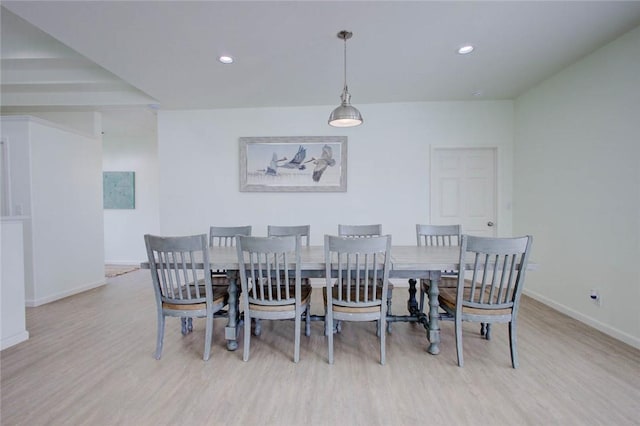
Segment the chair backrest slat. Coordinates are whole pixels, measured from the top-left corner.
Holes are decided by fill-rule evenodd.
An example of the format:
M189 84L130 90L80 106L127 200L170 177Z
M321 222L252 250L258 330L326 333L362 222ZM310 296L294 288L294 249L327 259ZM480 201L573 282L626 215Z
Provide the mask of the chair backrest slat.
M278 288L282 287L280 284L289 282L288 275L289 277L289 270L286 266L290 261L289 254L285 253L282 260L282 265L283 275L278 277ZM285 298L290 298L290 286L286 285L288 286L284 286Z
M159 270L160 271L156 270L159 275L159 281L161 288L161 294L171 294L171 297L173 297L173 288L171 284L170 286L169 280L171 280L170 276L167 272L167 268L166 264L168 261L167 253L160 252L156 255L158 256Z
M507 285L506 289L501 288L499 295L499 300L504 301L506 297L510 293L514 283L516 275L516 271L515 269L517 261L516 255L512 255L510 263L510 271L506 272L507 266L506 262L504 268L505 269L504 274L508 276L507 281Z
M498 270L499 266L499 259L496 257L493 267L493 270L491 276L491 282L489 290L489 294L487 296L489 303L495 300L498 303L499 298L496 297L496 289L500 285L496 282L502 282L502 278L504 277L504 268L507 264L507 262L503 262L503 267L501 271ZM498 289L498 295L499 293L499 287Z
M257 260L258 260L256 254L249 254L250 270L252 283L254 283L251 289L254 299L258 298L258 291L262 290L260 283L263 281L259 279L257 280L255 275L256 271L260 271L262 269L254 266Z

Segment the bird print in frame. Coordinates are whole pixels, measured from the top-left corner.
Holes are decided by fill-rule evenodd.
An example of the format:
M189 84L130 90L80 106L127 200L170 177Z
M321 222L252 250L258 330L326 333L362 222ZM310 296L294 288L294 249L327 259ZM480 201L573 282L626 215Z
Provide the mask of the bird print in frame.
M345 192L347 172L347 136L307 136L305 137L240 137L240 191L247 192Z

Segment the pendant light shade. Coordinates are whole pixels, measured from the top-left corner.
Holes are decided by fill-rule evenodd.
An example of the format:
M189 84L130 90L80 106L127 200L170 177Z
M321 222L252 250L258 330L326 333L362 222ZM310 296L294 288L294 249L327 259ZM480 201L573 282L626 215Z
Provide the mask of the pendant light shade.
M363 123L363 119L358 109L352 106L350 102L351 96L348 91L347 80L346 76L347 72L346 40L352 37L352 32L346 31L340 31L336 36L344 41L344 84L343 91L341 95L341 105L334 109L329 118L328 124L335 127L352 127L357 126Z

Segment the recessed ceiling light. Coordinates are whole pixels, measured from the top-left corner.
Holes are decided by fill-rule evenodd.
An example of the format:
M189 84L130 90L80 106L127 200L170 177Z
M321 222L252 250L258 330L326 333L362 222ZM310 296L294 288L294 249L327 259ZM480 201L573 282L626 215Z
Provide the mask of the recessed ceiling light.
M457 52L462 55L470 54L474 50L474 46L470 45L464 45L459 48Z
M234 60L232 57L228 56L220 56L218 59L221 63L226 64L230 64L234 62Z

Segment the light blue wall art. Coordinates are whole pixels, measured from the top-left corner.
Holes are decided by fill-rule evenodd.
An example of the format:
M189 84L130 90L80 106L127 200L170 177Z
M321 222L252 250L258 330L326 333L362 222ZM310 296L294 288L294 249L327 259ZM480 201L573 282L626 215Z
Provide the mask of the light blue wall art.
M103 203L104 209L135 209L135 172L103 172Z

